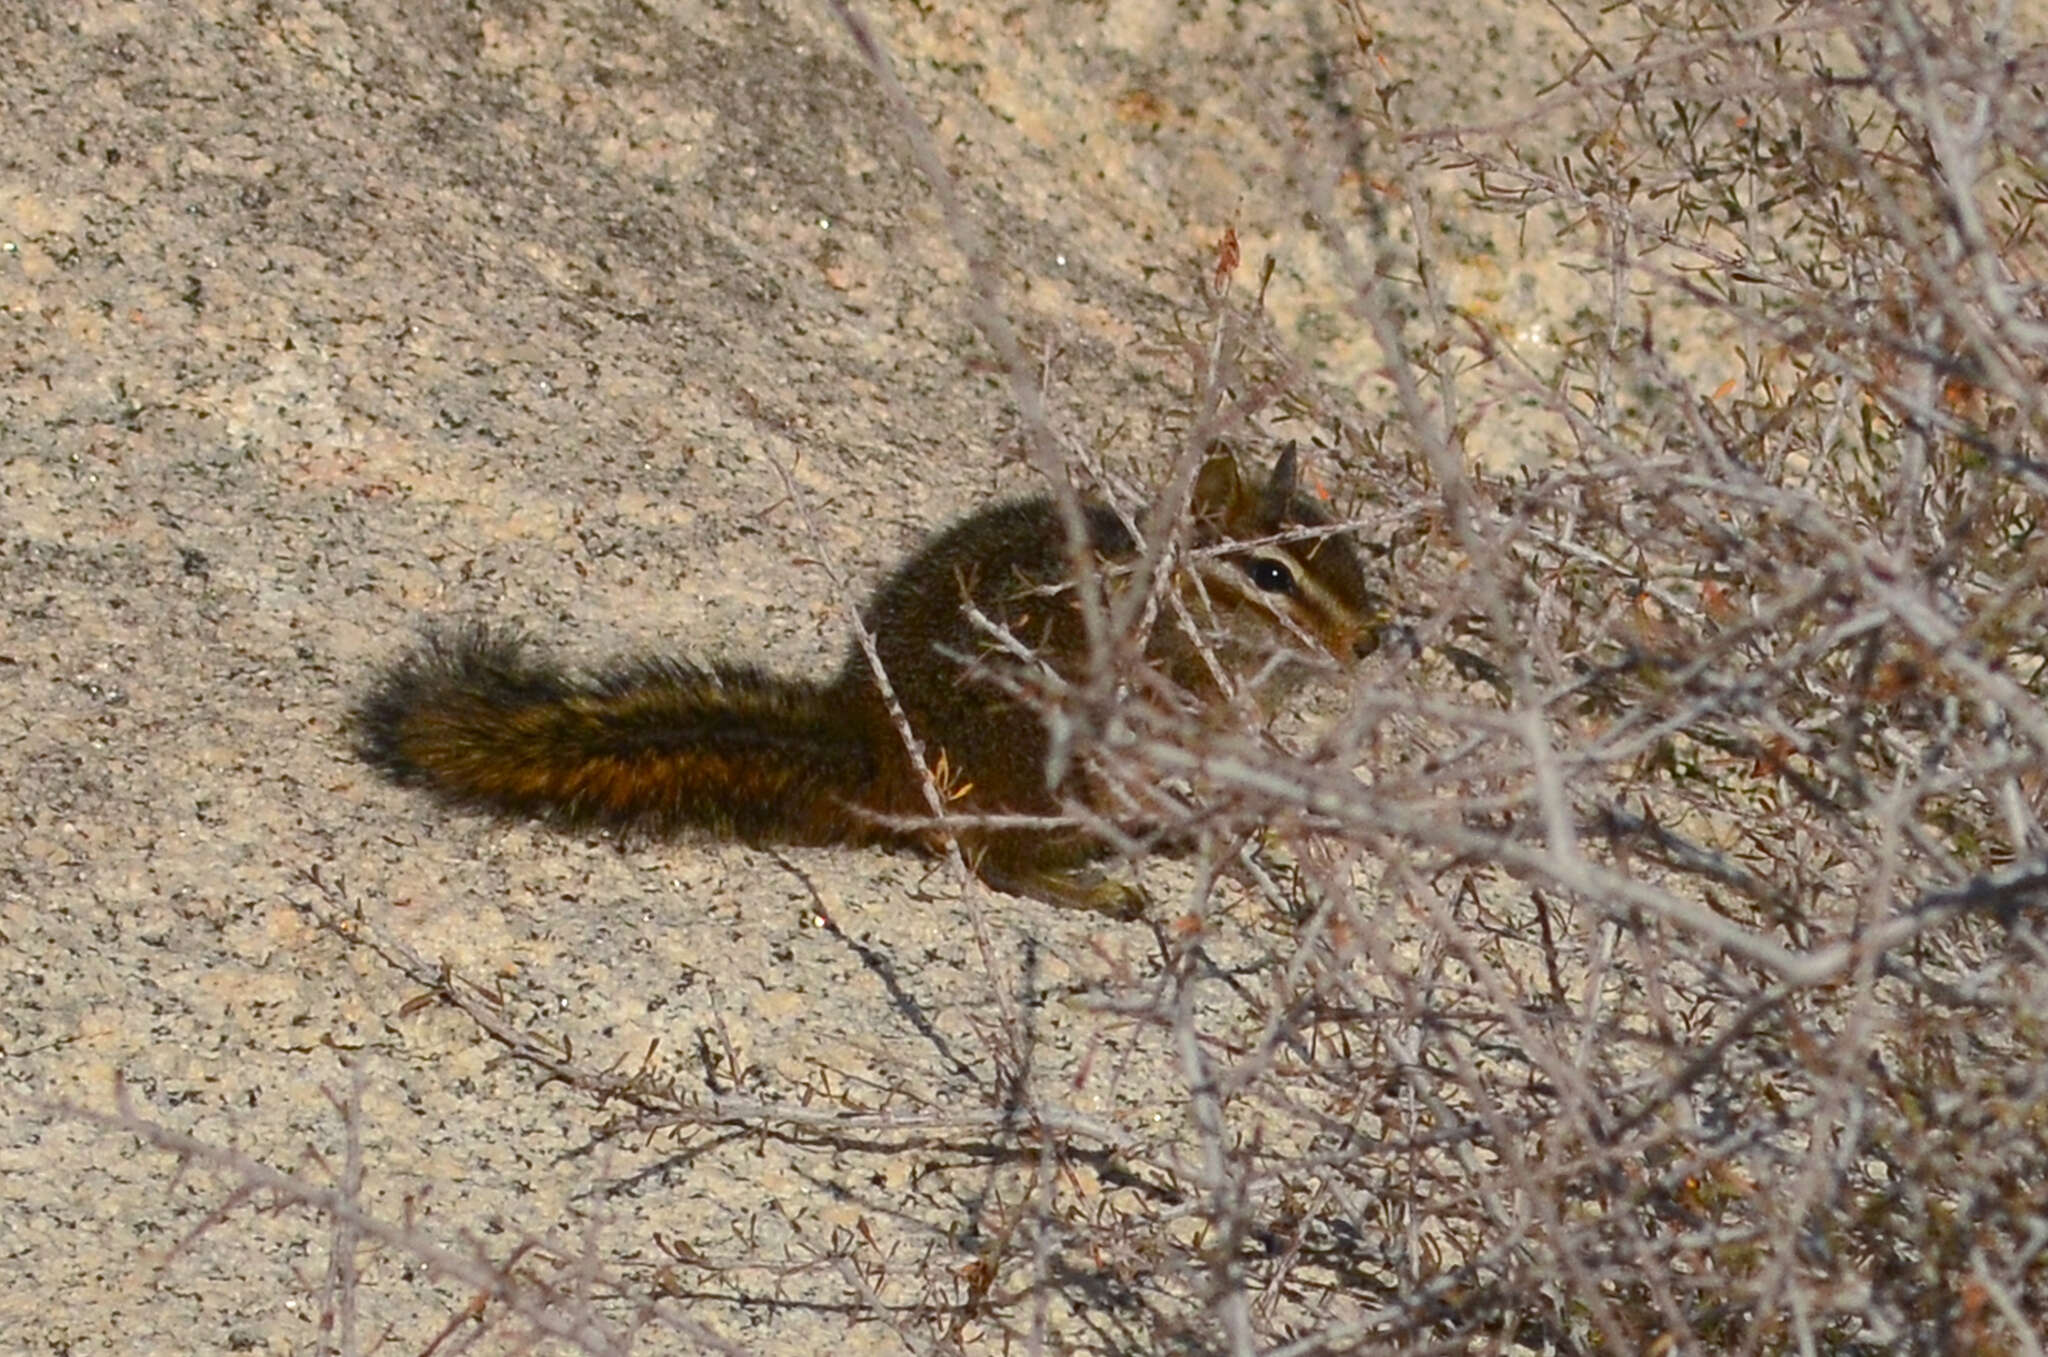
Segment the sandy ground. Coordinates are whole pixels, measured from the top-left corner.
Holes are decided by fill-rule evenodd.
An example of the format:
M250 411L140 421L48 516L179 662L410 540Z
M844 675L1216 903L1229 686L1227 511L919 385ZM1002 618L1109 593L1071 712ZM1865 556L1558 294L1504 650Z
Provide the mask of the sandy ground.
M902 1349L896 1329L852 1314L844 1273L801 1265L866 1227L890 1232L892 1296L954 1294L996 1172L924 1152L717 1136L593 1150L590 1100L520 1067L381 956L317 925L341 917L486 987L508 1015L600 1067L658 1049L700 1085L786 1099L807 1088L981 1109L996 1083L984 1021L1002 995L1034 1001L1110 969L1154 964L1152 932L999 897L978 912L924 862L872 852L759 852L708 842L632 847L446 813L370 777L351 757L344 716L369 675L429 617L500 617L583 659L647 649L821 671L844 645L845 603L824 561L859 588L935 525L995 494L1027 489L1008 389L970 322L965 268L883 98L826 6L803 3L199 3L39 4L11 19L1 98L0 771L11 794L0 830L0 1248L0 1351L312 1351L331 1231L309 1212L248 1202L181 1247L228 1195L228 1177L52 1110L58 1101L109 1111L123 1079L139 1115L327 1184L348 1154L339 1100L358 1077L365 1206L452 1245L503 1252L522 1234L599 1238L609 1266L654 1266L657 1235L712 1263L673 1286L691 1317L746 1350ZM1056 425L1140 482L1167 452L1186 368L1165 354L1208 249L1234 223L1249 261L1278 252L1273 312L1340 385L1367 370L1290 177L1290 132L1314 112L1313 45L1351 42L1336 10L1127 0L1099 5L879 7L872 16L999 255L1005 309L1046 365ZM1373 56L1453 119L1489 119L1542 80L1541 30L1473 21L1463 4L1377 14ZM359 1341L420 1351L470 1294L387 1249L365 1252ZM1046 1078L1115 1039L1048 1004ZM1095 1109L1137 1136L1164 1115L1123 1082ZM1482 301L1513 306L1521 284L1508 270L1476 284Z

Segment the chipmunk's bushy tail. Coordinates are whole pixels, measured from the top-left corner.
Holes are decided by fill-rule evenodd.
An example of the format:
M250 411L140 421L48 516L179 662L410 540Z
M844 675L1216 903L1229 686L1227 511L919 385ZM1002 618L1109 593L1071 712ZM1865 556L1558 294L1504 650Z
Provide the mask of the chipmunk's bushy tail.
M860 812L889 809L878 790L895 770L875 766L896 737L877 740L860 719L865 695L834 685L790 680L745 667L704 667L650 659L581 679L531 657L517 634L475 626L436 634L388 670L356 714L361 754L398 781L427 787L447 802L581 825L600 825L662 833L693 825L751 842L884 842L894 836Z

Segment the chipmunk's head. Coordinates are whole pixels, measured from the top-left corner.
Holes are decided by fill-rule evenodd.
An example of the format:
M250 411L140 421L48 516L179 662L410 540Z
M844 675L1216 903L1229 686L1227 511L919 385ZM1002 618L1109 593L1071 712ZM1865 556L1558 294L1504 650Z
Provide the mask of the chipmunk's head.
M1298 661L1323 657L1347 667L1375 649L1388 614L1384 601L1367 586L1356 548L1313 500L1299 489L1297 456L1290 443L1262 482L1247 479L1230 452L1214 451L1198 472L1192 499L1196 528L1192 567L1218 628L1219 658L1242 676L1303 667Z

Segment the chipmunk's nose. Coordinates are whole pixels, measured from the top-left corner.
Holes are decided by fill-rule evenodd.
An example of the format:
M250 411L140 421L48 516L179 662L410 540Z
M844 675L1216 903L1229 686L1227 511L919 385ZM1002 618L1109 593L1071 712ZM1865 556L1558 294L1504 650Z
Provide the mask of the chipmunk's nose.
M1352 653L1354 659L1362 660L1374 653L1381 643L1381 628L1377 626L1368 626L1353 640Z

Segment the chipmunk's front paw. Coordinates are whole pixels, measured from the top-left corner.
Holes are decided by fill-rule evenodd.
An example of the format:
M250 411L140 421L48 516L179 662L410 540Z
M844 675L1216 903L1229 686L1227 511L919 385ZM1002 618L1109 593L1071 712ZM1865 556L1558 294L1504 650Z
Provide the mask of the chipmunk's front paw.
M1150 906L1150 898L1139 885L1091 865L1051 868L1007 869L984 861L977 869L982 880L998 890L1068 908L1082 909L1127 921L1143 918Z

